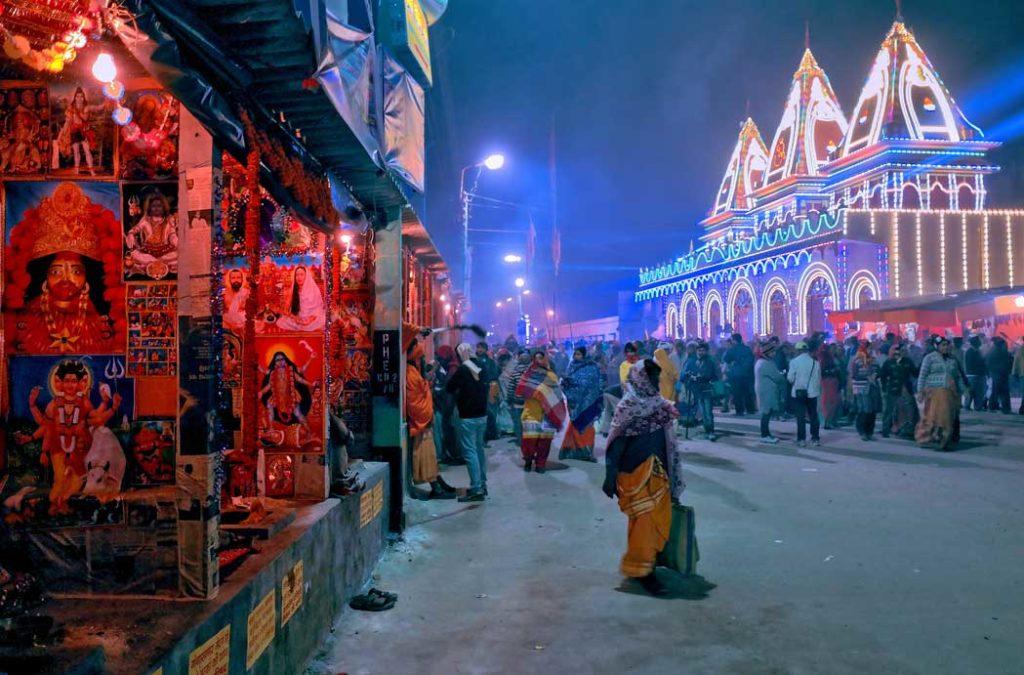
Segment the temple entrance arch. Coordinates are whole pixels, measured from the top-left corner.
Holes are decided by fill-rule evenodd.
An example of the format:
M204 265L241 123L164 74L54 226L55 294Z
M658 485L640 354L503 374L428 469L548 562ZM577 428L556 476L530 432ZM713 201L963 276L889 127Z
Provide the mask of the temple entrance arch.
M729 292L727 307L728 319L733 327L733 331L742 335L745 341L749 341L755 336L757 328L757 315L755 303L755 294L753 286L748 279L738 279L732 285Z
M684 338L691 339L701 337L701 327L699 303L696 293L690 290L682 297L682 309L680 322L682 325L682 334Z
M717 339L722 329L723 320L722 301L721 296L717 290L712 290L707 295L705 299L705 305L704 320L706 333L706 337L710 340Z
M830 312L839 309L838 283L831 269L822 262L809 264L803 272L798 285L797 298L798 321L797 333L801 335L828 329L827 317Z

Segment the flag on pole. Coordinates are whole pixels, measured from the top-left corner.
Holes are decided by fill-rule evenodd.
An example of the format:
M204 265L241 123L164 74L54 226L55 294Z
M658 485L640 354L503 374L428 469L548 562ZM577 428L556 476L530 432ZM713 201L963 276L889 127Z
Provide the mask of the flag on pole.
M537 234L534 222L532 217L532 213L529 213L529 225L527 234L526 251L526 261L528 268L532 263L535 255Z

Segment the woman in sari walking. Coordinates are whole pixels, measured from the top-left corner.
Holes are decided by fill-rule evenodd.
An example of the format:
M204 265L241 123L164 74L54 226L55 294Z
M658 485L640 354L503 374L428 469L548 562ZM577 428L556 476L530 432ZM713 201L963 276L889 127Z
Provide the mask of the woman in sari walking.
M856 413L856 428L861 440L872 441L875 428L875 422L877 414L881 409L881 392L878 380L879 367L871 351L870 343L865 340L860 343L857 351L849 365L849 377L852 389L853 401L853 406Z
M950 341L943 337L937 337L934 342L935 350L927 354L922 362L917 382L918 400L923 406L922 417L915 430L915 439L919 445L936 447L940 451L952 450L955 443L959 441L959 426L960 399L967 386L967 381L957 361L950 353Z
M830 344L825 344L820 347L821 381L821 396L819 400L819 415L825 429L838 429L841 409L844 373L836 355L836 351L841 351L841 346Z
M527 473L532 469L541 474L545 473L548 456L553 438L564 423L567 413L563 394L559 385L558 378L550 365L547 353L539 349L533 353L533 360L518 382L515 394L523 399L521 452L524 462L524 469Z
M569 424L559 454L559 459L571 459L596 462L594 455L595 431L594 424L602 411L603 376L597 363L587 355L586 347L579 347L574 350L573 359L568 368L567 376L562 380L562 388L567 398L569 415Z
M632 365L627 374L628 391L616 407L608 440L605 480L602 489L609 498L618 497L619 508L628 518L627 549L621 560L620 571L625 577L637 579L644 589L656 596L666 594L655 574L656 559L667 543L671 525L671 502L677 501L685 486L679 471L674 426L678 411L672 403L660 395L658 383L661 369L654 361L646 359Z

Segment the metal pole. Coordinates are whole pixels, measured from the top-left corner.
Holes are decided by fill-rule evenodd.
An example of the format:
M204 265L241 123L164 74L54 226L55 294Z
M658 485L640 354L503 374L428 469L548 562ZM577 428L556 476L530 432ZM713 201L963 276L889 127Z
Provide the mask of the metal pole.
M468 196L465 190L465 179L466 171L471 167L464 167L460 174L460 200L462 204L462 218L463 252L464 256L463 267L463 291L465 299L465 304L467 308L470 306L470 271L471 263L469 245L469 201Z

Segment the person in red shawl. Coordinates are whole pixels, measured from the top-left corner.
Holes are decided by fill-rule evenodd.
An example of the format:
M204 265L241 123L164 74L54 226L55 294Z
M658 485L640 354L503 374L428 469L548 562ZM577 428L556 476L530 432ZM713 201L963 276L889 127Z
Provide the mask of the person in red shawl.
M412 479L414 484L430 484L430 491L426 499L453 499L456 495L455 489L446 483L440 475L433 438L432 426L434 419L434 411L431 388L421 371L424 354L423 344L420 339L424 332L409 324L404 324L403 329L403 347L407 356L406 371L406 394L405 407L412 461Z
M553 438L559 429L563 428L567 415L567 410L564 397L557 376L551 367L547 353L542 350L535 350L532 362L520 379L515 394L526 402L521 416L522 422L522 434L521 449L524 462L524 470L528 472L535 467L536 473L544 473Z

